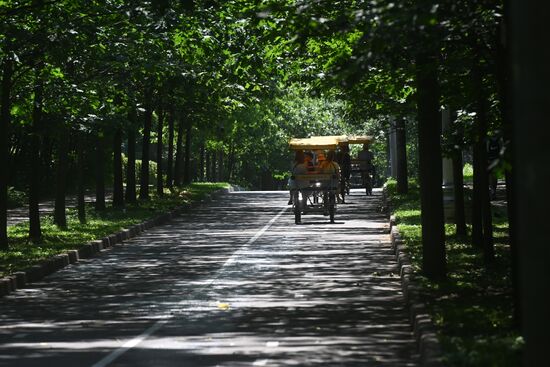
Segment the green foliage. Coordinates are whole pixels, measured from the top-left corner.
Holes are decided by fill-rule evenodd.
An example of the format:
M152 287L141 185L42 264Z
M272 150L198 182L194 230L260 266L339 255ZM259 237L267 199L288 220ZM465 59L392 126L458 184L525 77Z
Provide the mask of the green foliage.
M10 251L0 252L0 277L25 269L43 259L73 249L77 249L87 242L101 238L148 219L156 215L187 203L200 200L206 195L216 190L227 187L226 183L197 183L183 188L165 192L164 196L160 198L153 195L151 200L137 203L133 205L128 205L123 209L108 208L102 212L95 211L91 205L86 206L87 224L80 224L76 210L68 209L68 222L67 229L61 229L53 223L53 218L49 215L42 220L43 242L38 244L33 244L28 241L28 222L8 227L8 233L10 241Z
M493 217L494 225L496 260L493 266L488 269L484 266L482 254L463 238L458 238L454 233L454 225L446 224L446 240L448 268L448 280L440 282L432 282L421 275L422 250L420 216L419 192L417 185L411 185L409 195L396 195L396 183L393 179L386 184L401 235L404 239L415 271L414 278L421 286L421 292L437 327L444 354L445 364L451 366L515 366L520 365L521 339L512 322L512 311L513 307L510 274L510 251L507 241L508 224L505 220L506 216L497 211Z

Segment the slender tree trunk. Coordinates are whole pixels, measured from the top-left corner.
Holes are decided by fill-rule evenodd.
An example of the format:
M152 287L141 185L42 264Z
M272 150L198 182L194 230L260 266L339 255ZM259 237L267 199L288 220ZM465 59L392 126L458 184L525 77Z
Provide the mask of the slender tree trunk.
M212 150L210 154L211 154L210 163L211 161L211 181L215 182L219 181L217 179L218 175L217 174L218 172L216 164L217 164L217 156L216 158L217 153L216 150Z
M128 157L126 179L126 202L131 203L136 203L136 136L135 127L137 118L135 108L131 107L129 114L129 119L130 123L127 130L127 143Z
M61 134L62 138L58 139L58 154L57 160L55 196L54 215L54 222L59 228L67 228L66 209L66 181L67 175L68 153L66 134Z
M456 140L454 145L459 148L453 149L452 156L453 173L454 195L454 205L455 219L456 233L458 236L465 237L467 233L465 210L464 195L463 163L463 153L461 148L463 139L463 130L462 125L456 123L456 115L454 112L452 115L453 123L457 124L455 130L456 134L455 138Z
M101 131L96 137L96 149L95 153L96 179L96 183L95 187L96 193L95 209L98 211L102 211L106 209L105 200L105 162L104 141L104 137Z
M41 137L41 129L43 89L41 73L42 66L39 66L36 71L36 78L34 92L34 98L32 118L30 155L29 159L30 165L30 172L29 176L30 180L29 191L29 238L33 243L37 243L41 241L42 235L39 209L40 181L42 174L40 154Z
M186 128L185 152L184 169L184 182L185 184L189 184L191 182L190 165L191 146L192 136L192 125L191 121L188 121Z
M446 276L445 240L442 183L442 157L440 137L441 131L439 87L437 79L437 52L430 54L419 54L416 61L416 71L419 147L419 168L421 207L421 216L423 251L422 269L426 276L432 279L442 278Z
M122 127L118 126L116 129L113 140L113 199L112 203L113 207L120 207L124 206L124 196L123 177L122 170L123 172L122 161L122 153L121 149L122 143Z
M235 162L235 151L234 142L232 141L230 145L230 148L228 160L228 173L227 175L228 181L231 181L233 177L233 173Z
M13 69L13 61L10 56L6 56L3 61L2 68L0 119L0 167L8 167L9 155L9 139L10 129L11 93ZM0 169L0 250L8 250L7 224L7 199L8 177L8 171L5 169Z
M525 342L522 352L524 366L542 366L548 364L548 353L550 342L550 269L547 262L550 257L550 247L548 243L548 203L550 203L550 192L548 188L550 180L550 130L544 127L548 122L548 108L550 101L548 90L550 83L550 35L547 31L550 2L528 2L516 0L510 2L509 14L511 25L511 58L514 72L512 81L513 125L513 158L514 192L516 207L515 235L517 239L519 253L520 289L522 304L522 332Z
M200 147L200 153L199 172L199 181L204 181L205 171L204 173L205 161L205 150L204 143L202 143Z
M406 194L408 191L408 174L407 165L406 142L406 135L405 118L397 118L395 124L396 131L397 165L396 169L397 173L397 192L401 194Z
M168 116L168 153L166 173L167 173L167 182L166 184L169 189L173 189L173 167L174 145L174 112L171 106Z
M474 158L478 157L474 169L474 177L477 169L479 189L478 193L481 205L482 227L482 244L485 264L491 263L494 259L494 249L492 223L492 218L489 191L488 164L486 143L488 122L486 104L482 76L479 64L479 57L476 57L472 71L475 85L476 95L476 109L477 139L474 149Z
M163 142L163 128L164 112L160 106L159 108L159 112L157 124L157 145L156 143L157 151L157 182L156 191L158 196L163 196L163 168L162 164Z
M510 24L508 8L508 2L504 0L504 18L499 25L499 29L497 33L497 51L495 59L497 67L497 79L499 90L504 142L505 150L504 160L510 164L514 155L513 148L513 134L512 109L510 83L511 68L509 46L509 32L507 30ZM516 211L517 205L515 202L514 187L515 189L513 168L505 171L506 192L508 225L508 241L510 248L511 272L511 279L513 288L514 308L514 323L518 328L521 324L521 304L519 291L518 246L517 240L515 235L516 223Z
M152 92L149 88L145 94L145 101L144 124L142 146L141 174L140 179L140 191L139 198L142 200L149 200L149 161L150 157L149 153L150 147L150 137L152 122Z
M79 143L76 147L77 151L77 206L79 222L82 224L86 224L85 198L84 195L85 191L84 184L84 148L86 145L85 139L81 136L79 139Z
M220 149L218 153L218 181L220 182L224 181L224 153L222 149Z
M206 150L205 158L206 174L206 181L209 182L211 181L211 172L210 155L210 151L208 150Z
M182 165L184 157L183 147L183 143L184 127L185 121L182 114L178 122L178 133L176 145L176 155L174 173L174 184L179 187L182 183Z

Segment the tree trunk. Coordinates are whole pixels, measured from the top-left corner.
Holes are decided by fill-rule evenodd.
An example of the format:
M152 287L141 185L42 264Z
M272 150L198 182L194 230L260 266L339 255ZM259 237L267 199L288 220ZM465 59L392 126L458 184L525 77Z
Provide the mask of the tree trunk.
M208 150L206 150L205 157L205 161L206 171L205 169L206 176L206 180L207 182L211 182L211 172L210 155L210 151Z
M436 51L432 54L421 54L417 56L416 63L417 104L418 114L419 168L421 207L421 218L422 230L423 254L422 268L425 275L431 279L445 278L446 274L445 239L442 182L442 155L440 138L441 134L441 128L439 94L439 87L437 79L437 60Z
M9 155L9 141L11 112L11 93L13 69L13 61L10 56L6 56L3 61L2 70L0 123L0 167L8 167ZM8 171L5 169L0 169L0 250L8 250L7 225L7 199L8 177Z
M550 84L550 49L547 45L550 41L550 35L547 31L550 2L528 2L516 0L510 2L508 13L511 23L511 58L514 72L512 81L513 125L513 159L514 191L516 207L515 234L519 248L520 289L522 304L522 332L525 342L522 352L524 366L542 366L548 364L548 351L550 344L550 278L548 235L546 228L548 224L548 203L550 203L550 166L548 162L550 155L550 131L546 128L550 103L548 88Z
M163 128L164 112L160 106L159 111L157 125L157 145L156 143L157 151L157 182L156 191L158 196L163 196L163 169L162 164L163 142Z
M395 123L396 133L396 147L397 163L396 167L397 175L397 192L401 194L406 194L408 191L408 175L407 164L406 141L406 133L405 118L397 118Z
M114 135L113 142L113 199L112 203L113 207L120 207L124 206L124 191L122 173L122 153L121 149L122 143L122 127L117 127Z
M222 149L221 148L218 152L218 181L220 182L224 181L224 153Z
M77 151L77 206L79 222L82 224L86 223L85 199L84 194L85 191L84 186L84 148L86 145L85 139L83 137L79 137L79 143L76 147Z
M472 71L476 93L476 110L477 140L474 147L474 159L475 163L474 170L474 180L477 173L478 179L474 183L474 190L476 182L479 184L479 190L476 189L480 201L482 225L482 245L485 264L491 263L494 259L494 249L492 223L492 218L489 188L488 165L486 142L488 123L487 109L482 76L479 63L480 54L475 59Z
M168 153L166 173L167 173L167 180L166 184L169 189L173 189L173 167L174 145L174 113L173 108L170 108L168 119Z
M43 90L42 80L40 75L42 67L40 65L36 71L36 78L34 92L34 99L32 117L30 156L29 159L30 165L29 182L29 239L34 243L40 242L42 237L39 208L40 186L40 181L42 174L40 154L41 136L42 131L41 127Z
M54 222L59 228L67 228L66 209L66 182L67 174L68 152L66 134L65 132L59 140L58 138L58 154L57 161L55 194L54 217Z
M509 24L509 15L507 1L504 1L504 18L499 25L499 30L497 33L497 52L495 56L497 68L497 81L499 89L500 102L500 110L502 118L503 134L505 150L504 159L507 163L512 163L513 151L513 130L510 82L510 77L512 68L510 62L509 41L509 32L507 32ZM516 224L516 207L514 191L515 186L514 181L514 176L510 169L506 169L505 174L508 224L508 241L510 248L511 272L511 278L513 291L514 307L514 324L519 327L521 323L521 305L519 292L518 245L515 234Z
M210 159L211 165L211 180L212 182L216 182L218 181L217 178L217 169L216 165L217 161L217 156L216 158L217 153L216 150L212 150L210 154L211 155Z
M452 113L452 117L453 123L456 124L454 140L455 138L454 146L458 148L453 148L452 157L453 172L454 196L454 216L457 236L465 237L467 233L465 210L464 195L463 163L462 140L463 142L463 126L456 122L456 113Z
M140 189L139 198L142 200L149 200L149 163L150 157L149 153L150 145L150 137L152 122L152 92L149 88L145 94L145 103L144 122L142 146L141 172L140 179Z
M179 187L182 183L182 162L184 154L183 151L183 138L185 125L185 122L182 114L179 119L178 126L178 133L176 145L176 155L174 171L174 184Z
M191 146L192 134L192 125L191 121L188 121L186 128L185 152L184 169L184 182L185 184L189 184L191 182L190 165Z
M135 130L136 122L137 118L135 109L132 105L129 115L129 120L130 122L127 130L128 142L127 148L128 150L128 157L126 179L126 202L131 203L136 202L136 170L135 166L136 156L136 134Z
M205 159L205 150L204 143L202 143L200 147L200 153L199 172L199 176L198 178L200 182L204 181L205 171L204 173Z
M96 195L95 208L98 211L102 211L106 209L105 200L105 163L104 140L103 132L99 132L96 138L95 164L96 168L96 175L95 179L96 183L95 187L96 191Z

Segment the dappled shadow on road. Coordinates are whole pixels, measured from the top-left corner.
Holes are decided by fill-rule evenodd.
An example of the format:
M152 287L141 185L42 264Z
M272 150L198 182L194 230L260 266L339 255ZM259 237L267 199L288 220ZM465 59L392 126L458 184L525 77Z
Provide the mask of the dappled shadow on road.
M352 197L349 204L339 206L336 225L323 222L323 216L303 216L307 226L294 226L290 209L252 244L247 242L286 205L287 196L283 193L228 194L220 200L153 230L100 256L68 268L47 278L33 288L16 292L3 300L0 330L0 365L76 365L91 365L161 320L164 325L116 360L116 366L211 365L414 365L416 356L393 259L388 243L387 222L377 214L379 198Z

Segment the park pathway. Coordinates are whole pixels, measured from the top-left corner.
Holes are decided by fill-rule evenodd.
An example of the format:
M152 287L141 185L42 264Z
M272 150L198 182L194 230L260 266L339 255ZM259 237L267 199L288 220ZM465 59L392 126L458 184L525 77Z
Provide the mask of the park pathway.
M373 197L366 197L357 190L349 199L349 204L339 206L336 223L331 225L324 216L304 216L302 225L294 225L285 192L237 192L224 195L162 226L154 228L96 257L68 267L25 289L20 290L1 299L0 330L0 366L283 366L416 366L416 348L407 317L396 264L390 247L387 220L379 213L380 191Z

